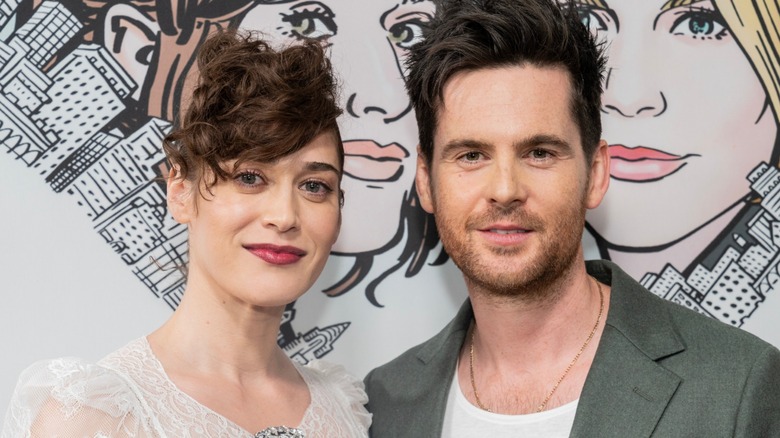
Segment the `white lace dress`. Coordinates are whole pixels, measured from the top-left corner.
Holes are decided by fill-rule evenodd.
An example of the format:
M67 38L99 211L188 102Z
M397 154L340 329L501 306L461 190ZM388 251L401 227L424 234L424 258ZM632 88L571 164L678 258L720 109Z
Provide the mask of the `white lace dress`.
M146 437L253 437L255 432L246 431L234 423L199 403L176 387L164 371L145 338L139 338L95 364L78 359L66 358L35 363L22 373L8 410L0 438L44 436L103 438ZM305 366L295 365L310 390L311 400L300 425L292 425L304 431L306 438L367 437L372 416L364 408L367 398L361 382L347 373L343 367L320 361L315 361Z

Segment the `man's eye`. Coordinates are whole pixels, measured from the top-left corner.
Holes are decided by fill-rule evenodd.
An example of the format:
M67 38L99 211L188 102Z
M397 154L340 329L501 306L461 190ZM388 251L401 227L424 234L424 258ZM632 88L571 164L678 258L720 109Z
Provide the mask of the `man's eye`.
M549 151L542 149L538 149L531 151L531 157L535 159L546 159L550 157L551 157L551 155Z
M471 151L464 154L463 154L461 158L465 161L478 161L482 156L481 152Z
M423 23L417 19L397 23L390 27L389 32L391 42L404 49L409 49L414 45L423 39Z

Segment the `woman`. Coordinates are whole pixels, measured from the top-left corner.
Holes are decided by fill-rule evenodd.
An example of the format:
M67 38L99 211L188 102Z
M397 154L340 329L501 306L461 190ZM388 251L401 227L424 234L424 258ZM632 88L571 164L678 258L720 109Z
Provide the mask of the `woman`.
M130 108L115 120L115 124L133 126L148 115L176 121L180 103L185 100L194 68L192 56L203 39L215 29L236 27L258 30L279 43L312 38L327 43L344 84L343 118L345 155L344 186L352 201L344 210L343 219L348 233L342 234L332 250L334 254L354 257L354 265L334 284L330 284L324 292L331 296L342 295L368 279L364 292L373 305L382 306L374 292L382 280L403 267L407 278L416 275L426 263L441 264L448 260L442 252L434 260L427 260L439 241L432 218L419 207L413 183L416 138L417 134L413 113L403 87L402 61L407 49L421 38L421 27L431 19L435 8L432 0L409 2L397 0L364 1L244 0L229 2L198 0L182 4L169 0L149 1L125 0L120 2L85 1L81 11L75 10L84 23L86 38L105 46L139 86L134 92ZM389 262L380 256L390 252Z
M739 248L739 239L732 239L756 213L747 200L751 191L747 175L762 161L776 161L780 96L778 76L780 40L777 3L687 0L659 0L638 2L625 0L579 1L583 21L609 42L609 59L602 114L605 138L610 142L612 181L603 205L588 216L588 223L605 256L614 260L639 280L647 273L661 273L668 265L680 271L679 284L687 296L674 298L691 299L691 307L738 326L753 311L747 308L736 311L715 304L707 305L705 295L719 287L708 282L694 291L690 289L702 268L715 269L728 246ZM644 283L651 288L654 276ZM718 272L707 273L717 279Z
M189 228L189 261L186 291L178 309L161 328L92 364L69 358L34 365L23 374L7 416L2 436L18 436L31 432L33 436L246 436L366 437L370 416L362 406L367 401L360 382L346 374L343 368L316 362L306 366L294 365L277 345L278 329L285 306L302 295L316 280L338 235L341 220L343 151L336 122L339 111L329 62L318 43L308 42L277 51L257 39L232 33L219 33L205 43L198 56L199 81L181 128L167 136L164 146L172 168L167 183L168 207L174 218Z

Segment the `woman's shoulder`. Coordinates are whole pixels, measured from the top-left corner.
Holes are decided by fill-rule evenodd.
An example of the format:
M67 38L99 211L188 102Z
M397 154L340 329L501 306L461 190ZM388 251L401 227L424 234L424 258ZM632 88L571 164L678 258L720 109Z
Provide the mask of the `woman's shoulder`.
M30 433L35 436L105 436L110 437L145 436L143 420L143 404L132 385L121 373L100 364L73 357L65 357L52 360L39 361L26 368L21 374L10 403L3 427L2 437L26 436Z
M370 425L372 416L365 408L368 398L362 381L351 374L341 365L321 360L314 360L305 365L296 365L309 386L312 394L312 405L320 404L336 418L344 416L341 421L346 420L351 426L347 432L342 432L342 436L367 436L367 432Z
M328 387L331 391L335 390L349 397L349 399L366 403L367 399L363 382L359 379L347 371L345 367L341 365L322 360L313 360L304 365L298 365L299 370L304 374L307 374L311 379L324 386Z

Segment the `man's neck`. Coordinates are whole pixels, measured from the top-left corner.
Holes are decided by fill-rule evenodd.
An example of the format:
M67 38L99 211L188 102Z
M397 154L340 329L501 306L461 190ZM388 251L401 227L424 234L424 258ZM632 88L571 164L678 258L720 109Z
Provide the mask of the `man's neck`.
M584 262L579 260L575 268L547 291L551 299L529 301L519 297L513 300L498 298L486 291L470 287L469 292L475 317L474 336L467 338L461 355L459 377L464 393L474 403L469 366L474 368L475 381L481 383L480 397L494 405L494 411L502 413L534 413L539 403L544 400L558 379L566 375L545 409L550 409L578 398L597 346L607 313L610 291L609 286L599 284L585 272ZM519 391L525 396L521 399L503 398L504 394ZM592 332L592 337L584 349L585 342ZM569 371L565 371L572 362L576 362ZM474 357L470 354L473 340Z

